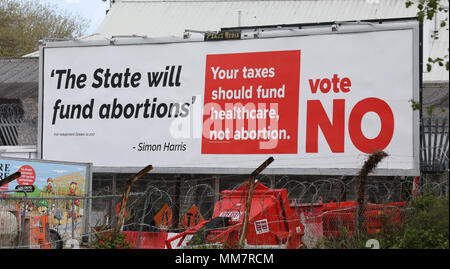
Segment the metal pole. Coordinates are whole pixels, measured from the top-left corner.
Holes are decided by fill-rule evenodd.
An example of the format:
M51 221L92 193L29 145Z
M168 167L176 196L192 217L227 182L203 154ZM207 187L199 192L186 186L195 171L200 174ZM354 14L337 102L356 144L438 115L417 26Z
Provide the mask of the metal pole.
M273 189L275 188L275 183L276 185L275 181L275 177L274 175L270 175L269 178L270 184L270 188Z
M24 195L25 195L24 206L22 217L21 224L21 230L19 240L19 244L18 248L20 248L22 246L23 242L23 235L25 227L26 210L27 200L28 202L27 192L25 191L23 191Z
M114 217L116 213L115 210L116 199L114 198L109 201L109 219L107 225L113 225L115 220ZM117 175L115 174L114 173L112 177L111 188L111 194L115 195L117 190L116 191L117 181Z
M406 179L405 176L400 176L400 181L399 186L400 184L399 195L399 200L401 201L405 201L406 197L405 186L406 183L405 182Z
M220 197L220 176L217 175L213 177L214 191L214 204L215 204L219 201Z
M88 240L87 244L91 243L92 237L91 223L92 219L92 199L84 199L84 208L87 208L88 211L86 215L87 216L87 220L85 224L85 232L88 236ZM87 196L90 197L92 196L93 175L91 169L91 165L90 165L86 168L88 169L87 174L89 178L87 182L88 182L88 187L87 185L88 192Z
M137 245L137 249L139 249L141 237L144 221L144 220L146 213L148 201L149 195L146 195L145 199L143 212L141 221L139 229L139 232Z
M72 199L72 225L71 234L73 240L74 238L75 222L74 203L74 199ZM73 249L73 244L72 247Z
M169 227L177 232L178 228L180 217L179 219L181 204L180 200L181 190L181 178L178 174L175 177L176 180L174 188L173 197L173 202L172 209L173 207L172 214L172 227Z

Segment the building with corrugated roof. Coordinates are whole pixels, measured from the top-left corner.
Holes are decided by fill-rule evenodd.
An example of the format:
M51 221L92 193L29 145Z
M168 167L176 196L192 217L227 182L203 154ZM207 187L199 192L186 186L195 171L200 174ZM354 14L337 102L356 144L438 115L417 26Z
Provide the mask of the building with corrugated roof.
M119 36L129 36L133 35L154 38L171 36L182 37L191 30L198 31L218 31L224 28L252 28L301 24L317 24L327 22L336 22L370 20L380 20L416 17L417 11L415 7L406 8L404 0L197 0L193 1L179 0L116 0L95 33L85 39L108 39ZM426 21L424 28L424 58L448 55L449 34L447 29L439 27L439 19L444 18L445 14L440 14L432 21ZM433 68L431 72L424 72L424 82L433 82L448 81L448 71L443 68ZM439 31L439 39L432 39L428 36L435 31Z

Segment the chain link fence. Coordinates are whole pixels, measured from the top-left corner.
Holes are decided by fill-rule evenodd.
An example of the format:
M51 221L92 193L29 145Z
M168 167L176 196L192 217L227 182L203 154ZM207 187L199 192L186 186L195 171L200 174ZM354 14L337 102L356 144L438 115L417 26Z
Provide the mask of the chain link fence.
M117 177L112 181L107 174L94 177L92 194L84 197L27 197L22 193L0 192L0 248L61 248L84 247L91 248L100 233L111 231L117 219L126 176ZM260 187L259 196L255 196L252 205L253 215L264 216L259 218L250 219L249 230L255 235L250 245L266 247L285 247L287 243L282 240L275 244L269 235L280 237L279 229L284 217L287 226L293 221L300 221L303 226L302 247L309 248L327 248L331 245L323 245L323 238L339 238L343 236L351 237L355 231L357 183L355 178L347 176L339 177L320 177L263 175L257 178L257 182L267 188ZM245 202L246 195L238 192L246 178L242 176L230 175L217 176L197 175L181 176L148 174L134 184L126 208L125 219L122 230L132 248L167 248L165 241L169 238L193 228L204 221L219 216L227 203L219 201L229 199L229 205L238 208ZM418 180L411 177L369 177L366 189L366 210L363 219L365 234L376 234L384 229L398 226L408 212L408 202L425 190L448 199L448 172L440 174L425 174ZM293 218L287 217L286 208L273 206L274 200L283 198L278 194L274 195L273 189L286 190L286 201ZM183 247L194 236L191 234L185 238L184 243L178 246L178 241L174 242L174 247ZM230 227L221 226L215 229L225 230ZM237 191L235 196L223 194Z

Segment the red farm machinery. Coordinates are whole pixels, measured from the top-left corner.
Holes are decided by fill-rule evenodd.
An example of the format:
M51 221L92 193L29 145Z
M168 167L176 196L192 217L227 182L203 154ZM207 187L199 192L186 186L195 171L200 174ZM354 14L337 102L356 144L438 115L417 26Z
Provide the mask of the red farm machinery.
M320 237L335 238L343 236L345 232L347 236L351 236L355 233L357 214L357 201L347 201L345 202L315 203L311 204L291 204L291 208L296 216L300 218L305 227L305 234L302 243L309 247L319 247L315 244ZM403 222L405 202L393 202L395 203L376 204L368 203L362 217L364 232L370 235L374 235L381 232L384 229L391 229L400 226Z
M317 247L315 243L320 237L341 236L345 228L349 236L353 234L355 229L356 212L357 205L356 201L300 204L289 203L286 189L271 189L259 183L255 183L245 240L245 247L266 248L286 248L291 249ZM218 244L224 247L233 248L238 248L243 225L248 184L245 183L235 190L225 190L221 192L223 198L215 204L213 215L210 220L205 221L192 228L188 229L181 233L170 236L165 242L168 249L188 246L194 248L200 244ZM395 227L402 224L404 202L381 204L367 204L363 219L365 228L368 234L376 234L386 227Z
M304 228L300 220L294 213L289 205L286 189L271 189L257 182L255 183L249 213L246 235L244 239L246 246L267 247L301 248L302 239ZM194 247L198 244L220 244L225 247L232 248L238 247L240 236L243 231L244 222L245 208L249 184L245 183L235 190L225 190L221 192L223 198L215 204L213 215L211 219L203 222L194 227L172 237L166 240L166 247L170 249L182 246L185 240L189 237L191 238L186 245ZM177 242L174 247L172 243Z

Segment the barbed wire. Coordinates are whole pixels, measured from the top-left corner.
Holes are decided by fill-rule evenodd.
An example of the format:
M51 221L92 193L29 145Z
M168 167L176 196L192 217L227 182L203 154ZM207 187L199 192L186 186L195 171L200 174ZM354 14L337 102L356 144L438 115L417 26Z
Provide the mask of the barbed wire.
M141 192L132 192L126 208L126 220L123 226L123 231L153 232L166 232L179 233L198 224L201 219L196 219L193 215L190 222L186 224L186 217L195 204L197 211L204 220L210 219L216 212L223 210L217 202L226 199L220 191L226 190L235 191L241 187L246 177L233 175L226 175L219 190L215 189L213 180L215 176L192 177L187 179L179 179L178 187L172 177L163 175L154 180L144 181L139 185L133 187ZM92 230L96 227L112 227L117 217L117 204L122 196L121 191L122 184L118 184L114 194L111 187L96 183L96 187L91 196L81 197L29 197L35 208L40 200L47 200L49 207L48 217L53 226L51 229L55 230L61 235L61 239L54 239L47 242L53 245L61 244L74 237L81 242L83 237L88 237L92 241L98 231ZM293 209L301 205L303 209L322 203L336 203L356 200L357 179L350 176L313 178L309 179L305 176L269 175L262 175L257 178L257 182L269 188L260 194L263 198L255 200L255 207L260 208L260 213L270 219L277 219L274 212L269 210L271 200L263 197L272 195L271 189L285 189L288 201ZM368 204L382 204L403 201L409 201L413 196L413 177L369 177L366 188L367 200ZM420 189L433 192L437 195L448 197L449 184L448 177L448 172L439 175L429 174L421 175ZM11 211L12 205L19 205L23 198L19 197L0 197L0 211ZM313 216L303 216L303 223L310 222L328 215L334 217L334 213L345 211L349 208L343 208L338 211L333 210ZM162 213L164 207L173 214L178 214L178 219L175 215L169 216L172 221L177 223L161 223L161 218L157 220L156 215ZM323 218L322 229L328 229L337 223L350 225L341 219ZM71 218L67 214L71 213L74 198L82 200L82 211L78 208L74 209L76 222L73 228ZM231 207L239 208L246 198L244 191L241 196L230 200ZM0 224L0 241L9 233L18 233L6 225ZM308 225L306 237L312 246L314 239L312 235L320 231L314 231L314 226ZM5 245L0 242L0 248L24 247L40 247L46 244ZM322 230L323 235L328 230ZM63 217L57 214L58 210ZM81 227L88 224L87 228ZM19 226L21 230L25 229Z

